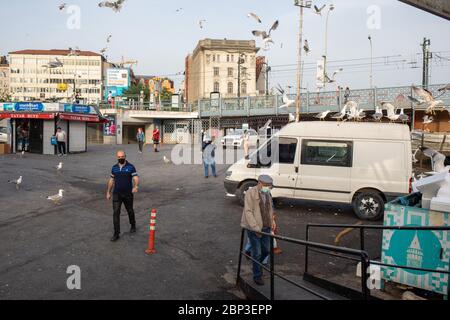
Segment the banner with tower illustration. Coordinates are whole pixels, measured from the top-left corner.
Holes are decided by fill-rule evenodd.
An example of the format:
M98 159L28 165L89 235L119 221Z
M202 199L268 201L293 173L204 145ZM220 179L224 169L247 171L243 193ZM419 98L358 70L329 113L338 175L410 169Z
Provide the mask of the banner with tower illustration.
M449 271L450 251L450 231L410 230L384 230L382 241L382 262L388 264L417 268ZM415 207L408 207L393 203L388 203L385 210L384 223L385 226L450 226L450 220L449 213L431 211ZM381 270L382 279L385 280L431 291L445 295L448 295L449 278L448 274L409 269L403 269L391 267L382 267Z

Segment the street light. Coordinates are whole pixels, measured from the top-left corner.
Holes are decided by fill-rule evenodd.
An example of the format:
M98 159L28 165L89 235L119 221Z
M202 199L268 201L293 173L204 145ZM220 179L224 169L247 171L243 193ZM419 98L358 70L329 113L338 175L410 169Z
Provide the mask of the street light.
M330 4L328 8L327 14L326 17L325 36L325 44L324 63L324 75L326 74L327 64L328 54L327 56L328 44L328 26L329 16L330 12L334 10L335 8L333 4ZM325 75L324 78L324 89L325 91L326 84Z
M370 43L370 87L372 90L373 86L373 47L371 34L370 36L369 34L368 39Z
M294 5L299 7L300 11L299 25L298 44L298 55L297 78L297 86L296 109L296 122L300 122L301 102L301 85L302 61L303 39L303 28L304 8L310 9L312 5L312 1L294 0Z

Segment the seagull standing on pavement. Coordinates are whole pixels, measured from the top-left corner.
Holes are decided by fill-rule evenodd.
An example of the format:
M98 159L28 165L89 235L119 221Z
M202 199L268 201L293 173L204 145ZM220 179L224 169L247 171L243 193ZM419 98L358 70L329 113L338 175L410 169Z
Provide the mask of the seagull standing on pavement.
M47 200L51 200L52 201L56 204L59 205L61 200L63 199L63 194L64 190L62 189L60 189L58 193L58 194L52 196L48 196L47 199Z
M22 183L22 176L21 176L16 180L8 180L8 183L13 184L15 184L16 186L17 191Z
M165 156L164 155L163 160L165 164L169 164L173 162L168 158Z
M63 167L63 162L60 162L56 167L57 172L60 173Z

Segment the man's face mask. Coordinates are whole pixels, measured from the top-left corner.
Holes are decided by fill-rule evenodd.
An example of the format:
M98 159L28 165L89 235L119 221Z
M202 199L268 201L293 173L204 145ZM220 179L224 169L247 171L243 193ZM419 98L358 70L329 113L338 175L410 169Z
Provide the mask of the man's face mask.
M271 188L267 186L263 186L261 189L262 192L265 193L269 193L271 190Z

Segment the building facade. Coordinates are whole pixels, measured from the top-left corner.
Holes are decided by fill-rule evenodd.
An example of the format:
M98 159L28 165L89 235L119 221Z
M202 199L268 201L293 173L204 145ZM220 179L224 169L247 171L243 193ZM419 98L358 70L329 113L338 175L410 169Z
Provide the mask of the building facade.
M245 40L220 40L206 39L200 41L194 51L186 59L185 82L188 104L201 99L209 98L212 92L219 92L222 98L234 98L238 96L238 90L241 96L255 96L259 93L256 88L256 55L259 50L254 40L249 41Z
M0 101L4 100L8 100L9 96L9 80L10 76L9 65L6 59L6 57L0 57Z
M24 50L9 53L10 89L11 95L11 99L15 101L41 101L54 99L63 102L72 102L75 98L82 103L96 103L102 100L103 86L102 78L103 78L104 57L102 55L88 51L78 51L72 52L68 50L54 50ZM45 66L58 60L60 61L62 65L55 68L49 68Z

